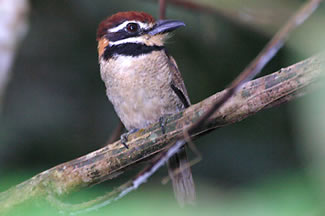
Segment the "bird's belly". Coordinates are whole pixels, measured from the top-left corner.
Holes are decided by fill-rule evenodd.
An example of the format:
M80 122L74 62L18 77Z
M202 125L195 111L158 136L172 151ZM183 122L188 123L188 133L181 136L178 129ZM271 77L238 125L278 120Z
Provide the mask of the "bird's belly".
M115 109L118 115L125 126L127 130L135 128L139 129L147 126L158 121L160 117L178 112L178 109L173 99L174 98L164 97L158 92L156 92L147 89L143 89L131 90L122 95L122 100L119 100L119 103L115 103L112 101Z

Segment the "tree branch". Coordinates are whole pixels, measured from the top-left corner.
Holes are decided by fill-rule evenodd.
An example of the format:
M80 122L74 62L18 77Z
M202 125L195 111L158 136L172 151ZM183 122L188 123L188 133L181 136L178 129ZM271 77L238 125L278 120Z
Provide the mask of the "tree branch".
M159 124L152 125L151 127L141 130L130 136L129 149L124 148L119 141L104 147L98 150L76 159L59 165L41 173L26 181L4 192L0 193L0 213L8 210L18 204L37 196L53 195L60 196L81 188L96 184L115 177L126 169L131 167L141 161L163 150L170 142L178 139L182 134L184 129L188 127L202 116L212 104L225 94L225 90L209 97L201 102L190 107L184 111L168 118L166 128L166 134L162 134ZM204 133L213 129L222 127L242 120L262 110L291 100L306 93L309 86L314 86L316 82L320 77L322 70L324 73L325 62L324 53L308 59L274 73L246 83L241 90L236 93L224 106L210 117L204 125L190 134L193 139Z

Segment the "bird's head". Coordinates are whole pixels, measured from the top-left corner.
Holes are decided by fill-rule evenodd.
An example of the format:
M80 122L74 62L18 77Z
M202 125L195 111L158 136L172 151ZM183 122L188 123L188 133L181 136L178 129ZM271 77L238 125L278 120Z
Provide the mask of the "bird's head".
M168 33L180 27L185 25L183 22L174 20L155 20L151 15L141 12L129 11L131 12L120 12L113 15L102 21L99 25L97 33L98 48L99 58L104 57L104 59L108 59L117 55L128 55L135 56L148 53L155 50L159 50L163 49L165 39Z

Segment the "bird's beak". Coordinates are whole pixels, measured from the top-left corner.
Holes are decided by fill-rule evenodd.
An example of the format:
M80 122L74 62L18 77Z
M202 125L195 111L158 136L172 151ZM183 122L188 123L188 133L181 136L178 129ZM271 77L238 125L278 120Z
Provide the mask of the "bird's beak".
M157 34L170 32L180 27L185 26L185 24L183 22L175 20L158 20L153 28L147 33L152 36Z

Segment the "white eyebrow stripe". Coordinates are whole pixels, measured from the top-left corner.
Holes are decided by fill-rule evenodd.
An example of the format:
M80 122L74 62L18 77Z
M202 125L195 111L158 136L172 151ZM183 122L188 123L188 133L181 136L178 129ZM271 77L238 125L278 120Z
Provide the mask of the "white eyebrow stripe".
M110 46L123 44L126 43L143 43L146 41L143 38L139 37L129 37L131 38L121 39L123 40L113 41L115 42L111 41L109 42Z
M126 21L119 25L111 29L110 28L108 32L117 32L123 29L130 23L137 23L140 27L142 29L146 29L150 26L148 24L133 20L131 21Z

